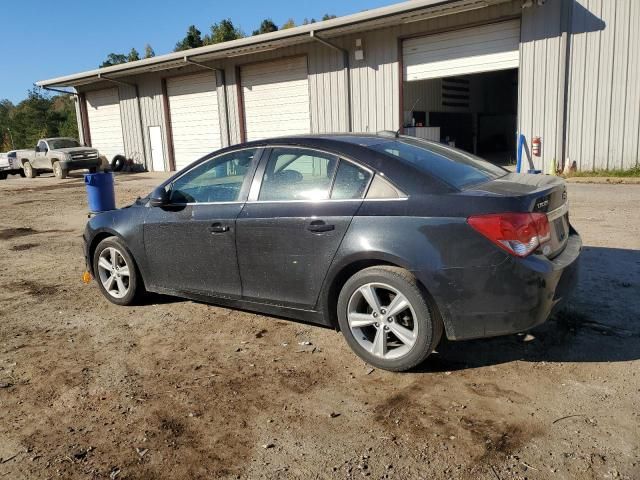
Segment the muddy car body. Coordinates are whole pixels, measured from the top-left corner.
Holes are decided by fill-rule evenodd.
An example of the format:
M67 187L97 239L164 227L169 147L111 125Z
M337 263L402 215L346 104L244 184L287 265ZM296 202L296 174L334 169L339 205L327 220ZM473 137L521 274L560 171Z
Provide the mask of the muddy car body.
M114 303L129 304L141 289L303 320L340 329L353 350L370 364L392 370L405 370L421 362L436 346L443 331L451 341L521 332L542 323L571 291L576 281L581 239L569 224L565 184L554 176L514 174L458 150L430 142L387 134L295 137L254 142L221 150L184 169L131 207L101 214L90 220L84 233L86 262L105 296Z

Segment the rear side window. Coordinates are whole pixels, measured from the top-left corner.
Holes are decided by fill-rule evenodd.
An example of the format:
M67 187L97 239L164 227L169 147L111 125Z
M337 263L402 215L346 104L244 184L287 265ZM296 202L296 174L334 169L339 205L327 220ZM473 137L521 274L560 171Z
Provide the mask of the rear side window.
M329 198L331 188L338 163L338 158L333 155L306 149L294 148L273 148L265 172L258 200L263 201L308 200L324 200Z
M370 173L347 161L341 160L339 165L331 195L331 199L358 199L363 197L371 177Z
M426 173L430 174L459 189L469 186L486 182L506 175L507 171L486 161L465 152L431 142L403 138L371 145L370 148L400 159L417 167Z

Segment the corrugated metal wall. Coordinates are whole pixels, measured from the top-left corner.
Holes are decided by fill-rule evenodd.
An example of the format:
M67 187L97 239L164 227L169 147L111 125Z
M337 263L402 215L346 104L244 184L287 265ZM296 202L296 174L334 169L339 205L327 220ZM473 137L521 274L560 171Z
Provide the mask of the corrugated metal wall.
M561 162L562 156L563 107L564 103L564 68L566 61L566 35L563 35L563 24L566 20L567 0L547 1L543 6L534 5L523 10L521 24L520 67L519 74L518 131L526 136L526 147L523 156L526 168L540 168L546 173L550 163L555 159L558 166ZM541 137L542 143L541 157L531 156L531 139L536 136Z
M567 158L582 170L631 168L638 165L640 138L640 38L640 0L576 0L573 6L569 85L567 137Z

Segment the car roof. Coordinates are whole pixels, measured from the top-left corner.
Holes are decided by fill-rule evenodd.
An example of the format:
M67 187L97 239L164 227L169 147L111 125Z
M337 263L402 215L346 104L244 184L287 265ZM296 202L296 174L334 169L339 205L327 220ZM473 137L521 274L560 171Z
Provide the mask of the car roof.
M230 148L231 149L255 147L292 146L322 150L353 160L381 174L386 177L399 188L408 194L431 192L432 193L451 191L451 188L440 180L426 173L415 166L370 147L391 141L403 139L394 132L385 132L378 134L328 134L302 135L272 138L244 143Z

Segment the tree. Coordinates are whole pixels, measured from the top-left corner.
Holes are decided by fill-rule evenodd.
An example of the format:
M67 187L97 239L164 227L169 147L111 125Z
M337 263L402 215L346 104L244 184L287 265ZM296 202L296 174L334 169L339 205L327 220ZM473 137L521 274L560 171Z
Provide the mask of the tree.
M303 23L301 24L306 25L316 23L316 20L313 18L310 19L304 18Z
M150 44L146 44L145 47L145 54L144 58L150 58L155 57L155 53L153 49Z
M107 58L98 68L103 68L111 66L125 63L128 61L128 57L124 54L110 53Z
M270 19L266 19L261 22L259 29L253 31L253 35L257 35L267 33L274 32L278 30L278 28L276 24Z
M200 47L204 45L203 40L201 36L201 32L194 26L196 25L191 25L188 29L185 38L176 44L174 51L181 51Z
M129 62L136 61L140 60L140 57L138 51L134 48L133 47L128 55L127 60Z
M55 136L69 136L77 138L78 134L74 100L68 95L60 95L51 97L34 88L28 94L28 98L14 106L8 101L0 101L0 127L2 131L0 135L0 149L5 150L16 148L33 148L39 138ZM11 136L7 133L11 130ZM10 138L13 137L13 144Z
M205 45L217 44L245 37L242 31L234 26L231 19L224 19L218 23L214 23L211 27L210 34L205 36L204 41Z
M323 21L329 20L337 18L337 16L332 14L324 14L322 18L322 22Z
M282 30L296 27L296 24L293 18L290 18L283 24L281 28Z

